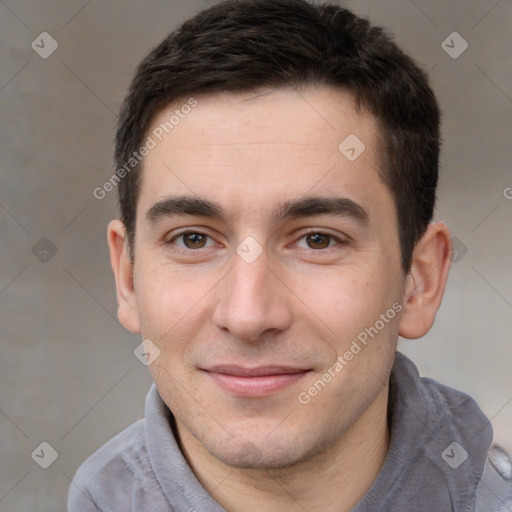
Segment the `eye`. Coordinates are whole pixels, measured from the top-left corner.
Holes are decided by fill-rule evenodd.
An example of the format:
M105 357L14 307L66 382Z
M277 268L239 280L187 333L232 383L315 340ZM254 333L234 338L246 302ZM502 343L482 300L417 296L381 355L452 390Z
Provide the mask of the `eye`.
M341 242L341 240L333 235L327 233L319 232L311 232L301 237L297 243L297 246L302 248L318 250L322 249L326 249Z
M215 241L205 234L200 232L188 231L179 234L171 238L166 244L174 244L183 249L191 249L189 250L200 249L216 245Z

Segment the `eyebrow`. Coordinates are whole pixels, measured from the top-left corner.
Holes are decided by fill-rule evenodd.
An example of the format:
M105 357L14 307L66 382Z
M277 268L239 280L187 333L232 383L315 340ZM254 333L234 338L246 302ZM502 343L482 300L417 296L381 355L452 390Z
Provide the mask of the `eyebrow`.
M349 198L341 197L310 196L284 202L275 208L272 213L271 218L277 222L320 215L332 215L352 218L367 225L369 219L368 212L360 205ZM223 209L218 203L202 198L184 195L168 197L154 204L146 213L146 219L151 224L155 224L165 218L183 215L188 215L213 219L226 223L226 215Z

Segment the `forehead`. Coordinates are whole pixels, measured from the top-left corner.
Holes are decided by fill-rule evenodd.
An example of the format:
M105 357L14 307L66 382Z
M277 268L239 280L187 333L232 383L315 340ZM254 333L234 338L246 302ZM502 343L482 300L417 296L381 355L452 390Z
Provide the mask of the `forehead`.
M250 206L247 201L250 197L253 208L273 208L276 202L298 197L309 192L319 195L337 192L341 195L362 194L361 200L371 202L371 195L388 193L378 173L379 159L378 131L374 117L363 111L357 111L353 95L337 88L321 87L307 90L279 89L257 93L231 94L226 93L183 99L168 106L156 115L147 135L153 139L155 146L144 159L139 207L143 213L155 202L170 194L191 194L214 198L239 213Z
M222 145L229 143L272 143L327 146L331 147L342 140L349 129L358 132L368 145L374 143L376 119L362 108L357 108L354 96L349 91L336 87L322 86L298 89L290 88L267 89L260 91L241 93L221 93L189 98L184 97L167 106L155 115L149 130L149 135L156 135L157 141L177 146L184 143L190 147L194 141L189 137L196 137L201 144Z

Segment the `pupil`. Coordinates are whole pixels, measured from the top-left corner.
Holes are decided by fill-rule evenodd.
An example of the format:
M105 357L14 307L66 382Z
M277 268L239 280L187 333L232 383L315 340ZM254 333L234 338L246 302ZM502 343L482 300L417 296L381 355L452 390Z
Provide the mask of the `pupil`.
M319 234L311 234L313 235L308 235L307 241L310 246L313 245L312 249L313 248L324 248L328 247L329 243L329 238L327 235Z
M188 234L185 238L185 243L188 247L192 246L193 247L202 247L204 244L204 236L200 234L196 233L191 233L193 234Z

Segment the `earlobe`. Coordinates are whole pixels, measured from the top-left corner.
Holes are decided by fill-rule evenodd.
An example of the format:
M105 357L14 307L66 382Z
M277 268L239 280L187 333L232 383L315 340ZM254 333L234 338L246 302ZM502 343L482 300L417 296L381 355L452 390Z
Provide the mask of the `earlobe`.
M109 222L107 235L110 254L110 259L115 278L118 304L118 320L126 329L134 333L140 333L140 323L133 281L133 263L130 258L125 226L120 220L116 219Z
M424 336L432 326L443 297L450 265L452 247L450 233L448 227L442 222L431 223L422 238L415 247L411 269L406 279L405 290L403 302L403 313L400 324L399 334L404 338L415 339Z

